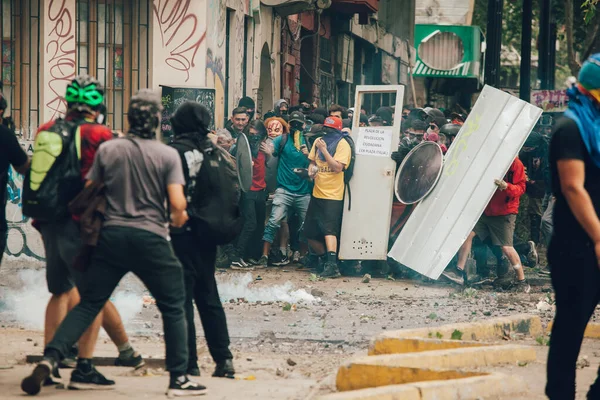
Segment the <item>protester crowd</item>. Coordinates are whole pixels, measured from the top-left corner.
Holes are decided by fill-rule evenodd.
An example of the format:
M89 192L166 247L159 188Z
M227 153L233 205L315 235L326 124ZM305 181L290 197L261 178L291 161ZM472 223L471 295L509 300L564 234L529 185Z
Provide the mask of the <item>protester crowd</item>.
M327 108L304 102L292 106L285 100L276 101L274 110L257 119L253 100L245 96L233 111L224 129L210 132L211 114L203 105L191 101L181 104L170 119L174 134L167 145L156 139L162 108L160 96L144 89L131 98L128 111L129 130L126 135L117 135L104 124L104 91L98 80L82 74L69 83L65 96L69 108L66 116L39 126L35 141L35 152L31 159L22 151L13 132L4 124L0 125L1 152L0 177L4 185L9 164L25 176L23 191L23 213L32 218L44 241L48 290L52 294L46 313L44 358L22 382L22 390L31 395L60 381L59 368L74 367L69 386L74 389L111 388L115 382L103 376L91 363L100 327L104 327L120 353L115 364L139 368L145 361L131 345L118 312L109 299L122 277L130 271L140 278L155 299L163 318L167 369L170 374L168 397L205 394L206 388L188 378L199 375L193 303L199 312L211 355L216 364L213 377L235 377L225 313L220 300L214 274L216 266L244 271L293 264L326 278L380 271L385 276L406 274L407 269L394 262L340 262L337 258L346 191L354 169L355 147L349 130L354 119L363 127L393 126L395 118L401 118L400 146L391 156L399 167L409 152L424 140L437 143L444 154L449 150L468 116L445 109L404 107L398 117L391 106L370 110L331 105ZM597 175L597 120L586 120L597 105L600 70L591 71L588 63L581 83L568 90L575 103L554 130L552 118L542 118L505 176L495 180L497 190L485 211L443 276L460 285L489 282L488 250L497 258L496 285L528 293L523 266L536 267L538 246L547 247L550 237L581 252L582 269L598 262L600 220L579 214L596 206L597 186L584 178ZM568 311L574 303L563 293L553 333L571 341L579 339L589 317ZM392 242L412 210L394 198L390 233ZM563 350L550 349L552 362L574 364L575 347ZM518 213L527 215L529 238L515 240ZM474 249L478 283L466 274L470 250ZM562 267L573 254L554 249L549 257ZM598 285L592 285L581 302L597 305ZM596 265L580 277L597 283L599 272ZM565 330L569 321L581 328L577 338ZM553 232L552 214L556 206L555 220L563 233ZM6 102L0 97L0 116L7 109ZM548 147L553 130L558 137ZM528 200L523 208L520 200L526 193ZM570 214L574 203L583 208ZM592 160L585 148L594 148ZM570 239L568 230L576 231L577 236ZM562 271L560 276L568 280L569 273ZM581 194L590 189L592 198ZM6 217L0 227L6 232Z
M285 266L291 263L314 272L325 278L368 273L388 277L410 277L415 275L391 259L386 262L336 260L348 170L353 168L353 142L349 135L355 110L335 104L325 108L303 102L292 107L283 99L276 102L275 109L265 113L263 119L255 119L255 103L247 97L241 100L224 128L213 134L216 142L226 147L232 154L236 154L236 140L242 133L248 136L253 147L252 188L242 194L241 203L244 226L236 243L219 248L218 267L246 270ZM546 115L536 126L506 177L497 181L498 190L477 227L444 275L455 283L480 285L488 283L500 288L530 291L521 266L538 267L538 247L546 248L551 234L551 219L541 219L553 205L549 182L548 148L553 118ZM398 166L412 149L425 140L437 143L445 155L466 120L466 114L431 107L419 108L404 105L401 116L400 147L392 155ZM362 107L357 121L361 127L393 126L396 117L394 107L380 107L372 114ZM412 208L395 199L392 217L392 237L397 235ZM466 277L465 268L474 241L477 276ZM488 250L497 256L496 279L492 282L488 263ZM528 215L518 220L522 226L526 220L529 238L517 237L517 217L519 213ZM526 208L520 207L520 199L526 193Z

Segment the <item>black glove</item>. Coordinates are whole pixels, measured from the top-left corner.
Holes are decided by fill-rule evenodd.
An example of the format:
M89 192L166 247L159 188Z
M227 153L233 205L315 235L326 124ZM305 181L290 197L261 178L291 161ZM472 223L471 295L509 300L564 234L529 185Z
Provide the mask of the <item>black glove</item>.
M391 153L391 158L397 163L401 163L402 159L403 161L404 152L399 151L395 151Z

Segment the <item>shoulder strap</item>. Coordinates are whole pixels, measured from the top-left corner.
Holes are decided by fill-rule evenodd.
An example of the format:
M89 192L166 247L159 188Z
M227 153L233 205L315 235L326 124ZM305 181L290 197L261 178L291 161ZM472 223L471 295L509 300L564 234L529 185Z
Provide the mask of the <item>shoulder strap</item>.
M279 150L279 156L282 153L289 139L289 134L287 133L283 133L282 136L280 143Z

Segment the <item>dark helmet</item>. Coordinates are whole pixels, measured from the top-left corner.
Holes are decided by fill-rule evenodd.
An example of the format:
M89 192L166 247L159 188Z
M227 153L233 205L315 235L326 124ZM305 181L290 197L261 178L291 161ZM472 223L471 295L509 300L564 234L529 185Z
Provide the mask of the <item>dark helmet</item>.
M88 107L92 110L98 110L104 101L104 89L98 80L86 74L76 76L67 86L65 98L69 108L76 106Z
M440 129L440 133L449 136L456 136L459 132L461 128L461 125L448 123L448 124L443 125Z
M438 127L440 127L444 125L448 122L444 114L441 110L433 108L427 108L423 110L426 112L427 116L426 122L435 122Z
M290 123L294 122L305 123L306 121L305 116L302 112L296 111L295 111L291 113L289 121Z

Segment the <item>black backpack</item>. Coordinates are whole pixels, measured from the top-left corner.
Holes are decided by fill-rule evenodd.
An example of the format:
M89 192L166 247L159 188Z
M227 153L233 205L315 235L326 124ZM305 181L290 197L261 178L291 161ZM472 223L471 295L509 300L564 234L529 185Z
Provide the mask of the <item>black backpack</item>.
M173 145L182 145L188 148L198 150L203 154L202 164L194 185L186 185L192 193L187 193L189 201L187 210L190 218L190 224L194 233L204 242L208 241L218 246L230 243L238 236L241 231L243 223L240 207L240 189L236 169L228 153L218 146L214 145L210 140L196 141L189 138L175 138Z
M346 135L343 137L349 145L351 149L351 159L350 163L346 167L344 171L344 181L346 189L348 193L349 202L348 203L348 210L351 210L351 192L350 188L349 183L353 176L356 154L355 145L354 141L350 135Z
M27 173L23 184L22 209L24 215L42 222L54 222L69 217L68 205L83 188L80 163L80 149L81 141L79 125L76 121L67 121L63 119L57 119L51 127L38 133L35 139L31 167Z

